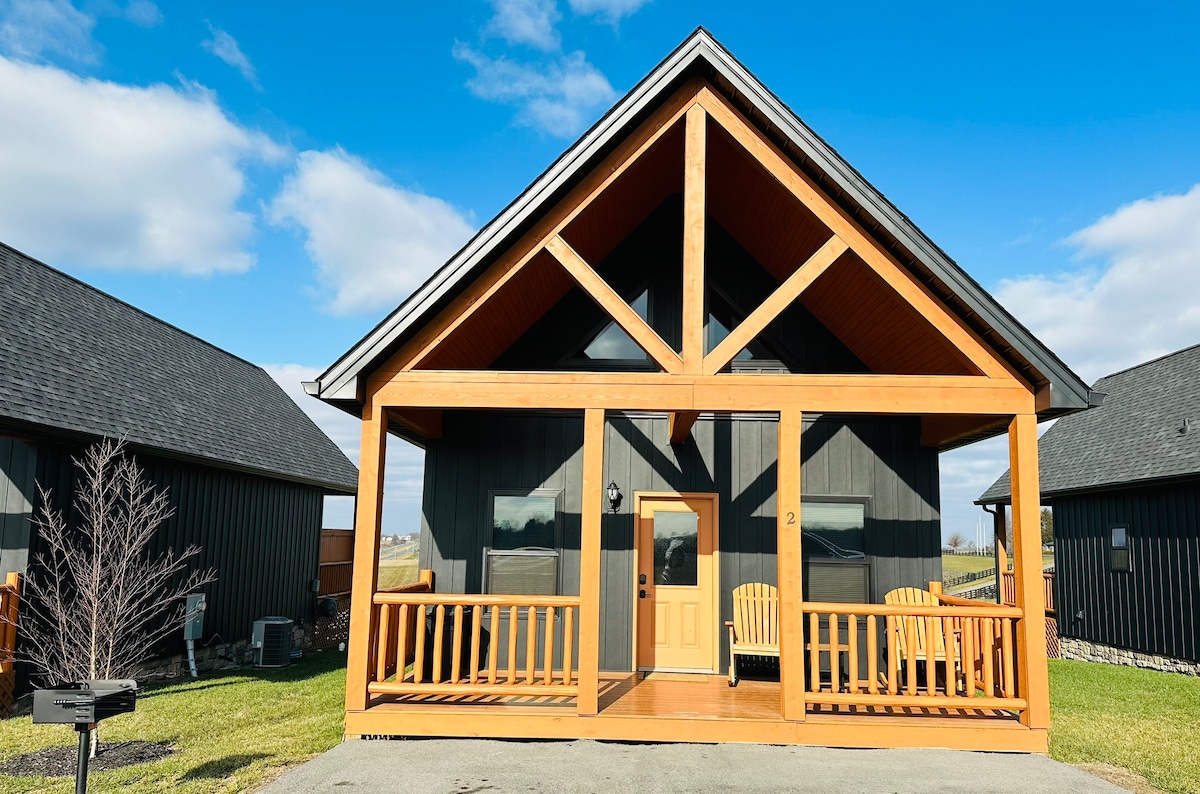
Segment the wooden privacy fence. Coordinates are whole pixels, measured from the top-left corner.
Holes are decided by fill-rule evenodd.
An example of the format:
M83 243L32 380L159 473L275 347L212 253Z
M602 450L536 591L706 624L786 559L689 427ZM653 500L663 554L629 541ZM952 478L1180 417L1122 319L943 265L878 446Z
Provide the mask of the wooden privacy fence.
M374 595L368 692L373 695L435 695L476 694L558 696L572 697L579 694L575 658L579 601L577 596L468 595L415 592L406 587Z
M905 707L1024 710L1027 702L1017 696L1015 685L1015 629L1022 612L1014 607L969 602L964 606L947 604L951 597L943 597L943 604L934 606L861 604L805 602L801 607L807 616L806 641L809 668L807 702L842 706Z
M19 573L8 573L4 585L0 585L0 717L6 717L11 714L15 695L15 655L18 613L19 587Z
M354 534L353 530L338 530L322 529L321 534L319 579L320 583L319 596L334 596L347 595L351 592Z

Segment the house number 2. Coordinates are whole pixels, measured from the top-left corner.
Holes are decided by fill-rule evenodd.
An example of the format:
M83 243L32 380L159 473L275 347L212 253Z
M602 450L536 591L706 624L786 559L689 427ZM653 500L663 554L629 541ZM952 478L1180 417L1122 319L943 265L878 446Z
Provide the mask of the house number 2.
M787 514L787 520L786 525L795 525L795 513L790 511Z

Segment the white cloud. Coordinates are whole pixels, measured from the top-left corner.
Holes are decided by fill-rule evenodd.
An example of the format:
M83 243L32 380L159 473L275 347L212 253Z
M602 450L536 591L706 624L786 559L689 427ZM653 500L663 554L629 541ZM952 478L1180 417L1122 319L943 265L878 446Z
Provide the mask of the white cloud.
M261 86L258 81L255 68L249 59L241 50L236 40L227 32L213 26L209 22L208 26L212 35L209 39L200 42L204 49L240 72L245 80L257 90L262 91Z
M1076 260L1101 258L1101 265L1050 275L1034 275L1002 280L995 293L997 298L1036 335L1090 383L1101 376L1200 341L1200 183L1181 195L1161 195L1132 202L1068 237L1064 242L1079 249Z
M424 451L398 438L389 437L386 456L383 534L406 534L420 530L420 509L423 491ZM308 395L303 391L302 382L315 380L323 370L295 363L262 365L264 369L314 422L356 465L359 459L361 423L357 418ZM352 518L343 499L329 499L326 503L326 527L352 527Z
M614 24L622 18L633 14L650 1L648 0L568 0L571 10L576 14L585 16L594 15Z
M83 63L93 63L98 59L100 48L91 38L96 21L94 17L79 10L66 0L0 0L0 52L22 60L35 60L46 54L56 54Z
M163 22L163 17L159 8L149 0L131 0L120 13L123 18L136 25L147 28L154 27Z
M0 103L5 119L0 125L0 239L42 258L62 263L136 270L163 270L194 274L246 271L254 258L242 248L253 229L253 217L237 208L245 189L244 163L277 159L283 151L263 135L244 129L222 112L211 92L194 85L175 88L164 85L138 87L79 77L53 67L22 64L0 57Z
M297 166L266 210L271 223L297 225L306 235L305 248L317 266L320 282L334 293L327 309L337 314L376 310L396 305L449 258L473 234L470 219L443 200L395 185L388 178L339 148L328 151L308 151L300 153Z
M545 51L558 50L561 41L555 24L562 18L557 9L555 0L489 0L493 8L493 16L484 29L485 35L502 37L509 45L524 44Z
M553 62L540 64L521 64L502 57L494 59L458 42L453 49L454 57L473 66L477 72L466 85L480 99L519 106L517 122L558 137L570 137L577 134L616 98L616 93L604 75L587 61L585 54L579 51L556 58Z

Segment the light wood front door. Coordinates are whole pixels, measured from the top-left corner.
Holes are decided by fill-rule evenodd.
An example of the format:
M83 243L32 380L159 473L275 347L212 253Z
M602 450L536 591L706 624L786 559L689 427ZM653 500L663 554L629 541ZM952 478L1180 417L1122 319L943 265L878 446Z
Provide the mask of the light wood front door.
M637 499L637 531L634 593L637 606L636 667L641 670L716 672L716 635L718 623L715 496L709 495L649 496L640 494Z

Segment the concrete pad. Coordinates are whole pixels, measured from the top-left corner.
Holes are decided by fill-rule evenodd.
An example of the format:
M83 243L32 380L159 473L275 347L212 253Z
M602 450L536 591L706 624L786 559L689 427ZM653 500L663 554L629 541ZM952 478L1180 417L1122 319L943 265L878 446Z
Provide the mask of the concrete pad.
M422 794L478 794L482 792L601 792L605 794L652 794L660 792L874 792L925 794L944 792L1048 794L1122 794L1124 790L1073 767L1036 755L930 750L860 750L761 745L639 744L585 740L557 742L471 739L350 740L286 774L262 790L263 794L348 794L352 792L412 792Z

